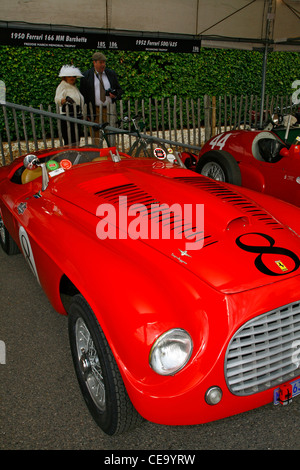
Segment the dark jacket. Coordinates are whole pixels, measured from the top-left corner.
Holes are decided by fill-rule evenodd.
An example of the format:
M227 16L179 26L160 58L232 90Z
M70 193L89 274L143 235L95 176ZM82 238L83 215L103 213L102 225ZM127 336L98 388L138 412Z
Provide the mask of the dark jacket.
M83 73L84 77L80 81L80 91L83 96L88 108L88 115L89 113L90 103L92 104L94 113L95 113L95 100L94 77L94 68L91 68ZM120 85L116 74L113 70L105 68L105 72L110 83L112 90L116 90L114 94L118 97L112 101L114 102L119 99L120 99L123 92Z

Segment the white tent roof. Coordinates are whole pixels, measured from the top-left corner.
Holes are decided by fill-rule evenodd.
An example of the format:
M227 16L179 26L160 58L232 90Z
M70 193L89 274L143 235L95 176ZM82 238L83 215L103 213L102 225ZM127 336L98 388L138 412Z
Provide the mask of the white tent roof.
M141 0L25 0L1 0L1 28L23 27L30 28L40 27L59 28L64 31L68 31L73 26L79 31L109 32L110 34L145 35L157 37L175 37L201 40L201 47L229 47L250 49L264 43L267 36L274 50L300 50L300 0L152 0L148 2ZM270 29L268 35L266 31L267 20L269 20Z

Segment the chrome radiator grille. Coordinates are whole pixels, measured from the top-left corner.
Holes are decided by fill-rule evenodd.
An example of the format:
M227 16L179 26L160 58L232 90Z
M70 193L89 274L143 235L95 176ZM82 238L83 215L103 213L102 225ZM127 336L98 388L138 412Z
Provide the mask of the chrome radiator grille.
M300 374L299 362L300 358L299 348L300 340L300 302L296 302L261 315L244 324L234 335L227 349L225 361L225 375L228 387L233 394L241 396L250 395L267 389L292 379ZM298 357L298 362L294 359Z

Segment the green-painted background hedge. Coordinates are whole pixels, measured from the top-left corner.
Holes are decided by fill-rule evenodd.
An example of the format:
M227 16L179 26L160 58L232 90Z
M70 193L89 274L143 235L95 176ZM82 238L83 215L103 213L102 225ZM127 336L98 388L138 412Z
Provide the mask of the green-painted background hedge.
M107 59L107 67L113 68L117 73L124 92L123 99L131 98L168 97L174 96L194 98L207 94L218 96L227 94L240 95L260 95L263 56L261 52L213 49L203 49L199 55L166 53L131 52L123 51L114 52L110 51L105 52ZM37 107L41 104L45 106L53 105L55 90L59 82L58 73L62 65L72 63L84 71L92 66L91 56L94 51L81 49L72 51L63 49L26 48L5 46L0 46L0 79L6 83L6 101ZM293 81L300 78L300 53L270 52L268 58L268 67L266 81L266 93L272 95L287 95L293 92L291 85Z

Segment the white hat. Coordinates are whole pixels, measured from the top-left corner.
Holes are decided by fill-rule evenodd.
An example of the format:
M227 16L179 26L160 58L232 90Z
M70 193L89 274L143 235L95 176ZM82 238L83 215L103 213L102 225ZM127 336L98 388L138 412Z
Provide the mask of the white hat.
M63 65L61 69L59 75L59 77L75 76L76 77L83 77L83 75L78 68L72 65Z

